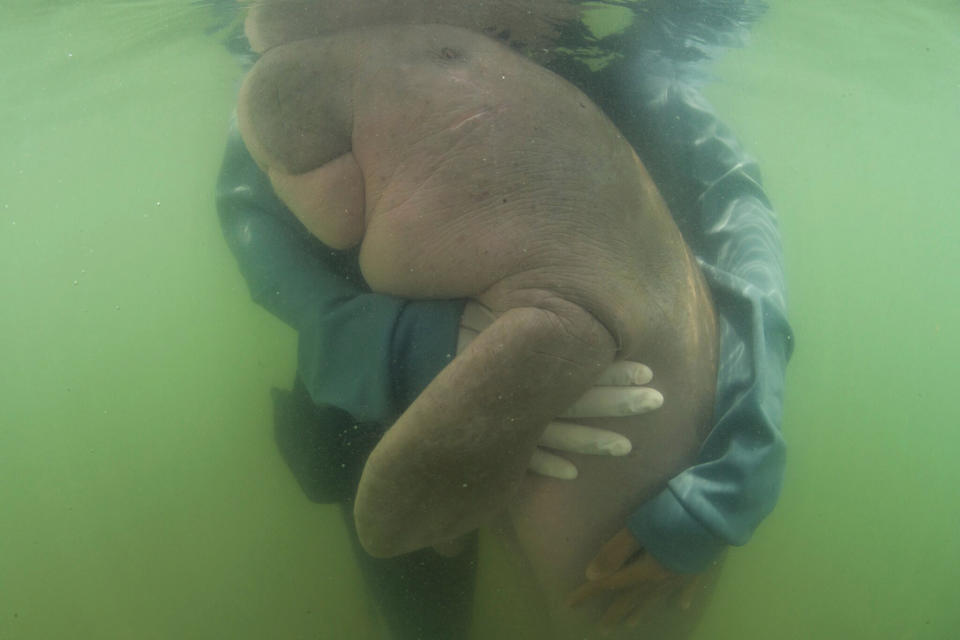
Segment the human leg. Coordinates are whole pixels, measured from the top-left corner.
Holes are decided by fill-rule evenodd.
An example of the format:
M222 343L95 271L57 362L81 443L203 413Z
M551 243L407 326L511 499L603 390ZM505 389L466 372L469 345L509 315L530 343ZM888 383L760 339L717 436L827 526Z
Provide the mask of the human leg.
M477 559L477 537L475 533L467 537L465 548L455 557L447 558L427 549L385 560L373 558L362 549L357 538L352 515L352 501L364 459L380 437L381 429L373 425L358 424L347 414L335 408L315 406L298 378L291 392L274 390L275 437L282 455L308 498L317 503L339 502L359 567L369 592L394 640L457 640L467 637L470 628Z
M359 568L372 598L394 640L465 640L469 634L476 576L478 541L476 532L469 534L464 550L454 557L445 557L428 548L386 559L372 557L360 546L353 523L352 503L341 506Z

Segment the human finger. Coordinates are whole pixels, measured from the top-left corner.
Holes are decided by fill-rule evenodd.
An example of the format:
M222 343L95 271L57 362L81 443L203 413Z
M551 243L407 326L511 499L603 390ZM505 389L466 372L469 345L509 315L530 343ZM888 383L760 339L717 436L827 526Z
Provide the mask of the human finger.
M460 320L460 326L472 330L478 333L482 331L492 324L496 318L495 314L488 308L475 300L471 299L466 301Z
M587 581L578 587L566 597L565 604L569 607L574 607L597 595L608 592L603 585L594 581Z
M660 581L671 576L659 572L656 567L643 558L633 562L621 569L596 580L604 588L608 590L622 589L643 583Z
M649 595L651 589L649 585L642 585L618 595L605 611L600 620L599 624L602 631L610 631L620 623L629 615L642 606Z
M588 565L586 569L586 576L588 580L595 581L611 575L623 567L626 562L641 550L641 544L627 528L623 528L606 543L601 548Z
M563 458L547 452L538 447L534 452L528 464L528 470L536 474L562 480L571 480L576 479L578 472L576 466L569 461Z
M641 587L645 590L655 587L660 581L654 576L650 576L650 566L637 562L610 575L587 581L568 595L565 601L567 605L573 607L601 593Z
M458 338L456 350L457 354L461 354L476 337L479 333L468 328L461 326L458 330Z
M692 605L693 601L698 593L703 582L703 574L697 574L688 580L686 584L680 589L678 596L678 605L681 610L688 610Z
M539 445L565 452L592 455L600 455L621 456L630 452L632 448L630 440L617 432L570 423L558 422L551 422L540 437Z
M644 385L650 382L653 378L653 371L647 366L637 362L622 360L613 363L605 369L595 384L599 386L603 385L616 386Z
M654 388L646 387L594 386L587 391L570 407L559 417L568 418L609 417L617 417L643 414L659 408L664 402L662 394Z

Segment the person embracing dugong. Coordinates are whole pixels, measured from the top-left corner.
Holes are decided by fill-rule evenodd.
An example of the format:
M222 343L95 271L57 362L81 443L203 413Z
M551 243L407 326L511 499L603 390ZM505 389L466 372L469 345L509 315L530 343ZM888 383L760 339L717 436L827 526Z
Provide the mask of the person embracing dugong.
M576 585L591 554L624 523L628 514L692 461L711 424L716 375L717 334L713 306L702 276L654 184L636 154L598 107L570 83L487 37L455 27L426 25L364 28L278 46L266 52L246 77L238 100L238 121L244 141L284 202L318 239L334 249L357 247L363 276L374 291L409 298L475 298L494 312L498 318L444 368L382 438L366 462L353 511L361 544L371 555L387 557L448 541L508 513L519 545L528 550L535 572L561 589ZM642 360L653 368L667 403L651 414L592 421L629 437L635 444L631 455L600 461L578 457L579 479L573 483L524 476L526 465L546 424L585 392L614 359Z

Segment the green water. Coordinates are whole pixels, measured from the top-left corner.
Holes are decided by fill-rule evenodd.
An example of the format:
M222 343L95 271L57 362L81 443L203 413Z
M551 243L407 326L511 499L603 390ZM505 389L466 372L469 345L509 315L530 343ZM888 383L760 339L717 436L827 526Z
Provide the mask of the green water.
M0 484L0 639L91 638L380 638L382 634L355 570L338 512L306 502L274 450L268 389L289 384L295 356L295 335L249 302L242 279L220 236L211 198L239 71L216 35L205 35L206 13L184 1L150 2L5 2L0 14ZM960 3L953 1L780 2L756 29L749 48L731 53L714 68L719 79L706 93L760 161L782 222L798 348L789 372L784 430L790 446L785 488L779 506L746 547L733 551L696 638L957 638L956 582L960 575L960 419L955 390L960 349L960 227L955 173L960 163ZM496 570L481 575L477 637L496 637L499 606Z

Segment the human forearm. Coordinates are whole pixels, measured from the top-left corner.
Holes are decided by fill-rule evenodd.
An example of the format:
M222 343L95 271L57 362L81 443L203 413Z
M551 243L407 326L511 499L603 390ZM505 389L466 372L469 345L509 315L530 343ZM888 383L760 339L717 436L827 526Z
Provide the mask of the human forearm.
M782 392L786 362L792 347L792 338L785 317L761 295L743 283L728 278L725 285L708 268L706 272L720 312L721 348L714 428L701 449L697 464L672 479L664 491L635 512L629 522L631 531L658 560L676 571L700 571L727 545L745 543L762 520L773 508L778 498L785 458L785 445L780 432L782 413ZM755 293L743 298L745 289Z
M685 238L697 255L711 289L718 312L721 348L714 426L694 466L673 479L667 489L639 509L630 520L631 531L661 562L676 570L699 571L728 544L743 544L776 502L785 459L784 444L780 431L782 392L786 363L792 350L792 335L786 319L784 278L779 230L759 178L757 166L695 88L654 79L635 91L644 101L626 122L629 137L651 151L643 155L663 189Z

